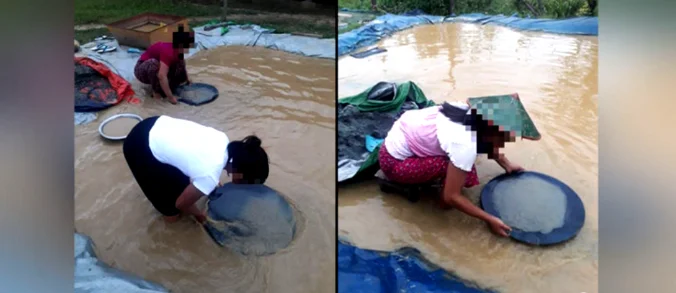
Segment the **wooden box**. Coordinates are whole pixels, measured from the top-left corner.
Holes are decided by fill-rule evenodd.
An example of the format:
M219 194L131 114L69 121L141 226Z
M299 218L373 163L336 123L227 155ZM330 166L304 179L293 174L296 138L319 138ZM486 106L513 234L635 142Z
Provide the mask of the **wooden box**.
M173 32L177 31L180 24L184 26L184 31L189 31L188 20L184 17L151 13L145 13L133 17L121 20L108 24L107 27L110 32L117 40L120 45L142 49L146 49L151 45L157 42L172 42Z

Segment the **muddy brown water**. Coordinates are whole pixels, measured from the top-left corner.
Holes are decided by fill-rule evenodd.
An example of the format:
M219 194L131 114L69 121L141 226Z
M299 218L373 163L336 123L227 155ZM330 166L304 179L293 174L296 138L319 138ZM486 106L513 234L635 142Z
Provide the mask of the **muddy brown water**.
M127 136L134 126L140 122L140 121L134 118L126 117L120 117L115 119L114 119L105 124L102 130L105 135L112 137L123 137Z
M164 285L173 292L333 292L335 287L335 144L335 61L303 57L255 47L225 47L199 53L186 60L192 81L213 84L220 92L219 98L208 105L195 107L156 100L134 83L138 96L143 99L142 105L121 104L101 113L98 120L87 125L75 127L75 229L92 237L102 260L116 267ZM225 131L231 139L240 139L253 133L260 137L271 161L270 175L267 184L284 195L294 208L298 224L295 238L290 246L275 254L262 257L245 257L217 246L195 222L185 217L175 224L166 224L145 198L125 163L121 143L111 143L102 139L97 132L98 124L106 118L117 113L133 113L145 117L164 114L191 120ZM224 173L221 180L228 181Z
M597 292L598 265L597 254L598 237L597 146L598 41L596 37L580 37L517 31L502 27L467 24L442 24L418 27L397 33L375 45L386 48L388 52L361 59L346 57L339 59L339 97L354 95L380 81L404 82L410 80L418 84L429 98L437 102L461 100L471 97L518 92L529 113L543 136L540 141L518 141L504 150L508 157L528 169L549 174L565 182L579 194L585 205L587 214L585 226L576 238L564 245L547 248L533 248L493 236L483 223L456 211L444 211L428 200L413 204L398 196L382 194L372 181L339 188L339 234L364 248L391 250L405 246L417 247L431 261L481 286L505 292L525 293L530 292ZM464 191L476 203L483 184L503 172L497 164L480 156L477 167L481 185Z

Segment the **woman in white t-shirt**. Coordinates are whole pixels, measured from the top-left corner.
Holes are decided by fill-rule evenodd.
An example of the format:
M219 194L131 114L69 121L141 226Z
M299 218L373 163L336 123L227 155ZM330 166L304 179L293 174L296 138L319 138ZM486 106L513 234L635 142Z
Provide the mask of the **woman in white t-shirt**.
M386 137L379 151L379 165L387 179L400 184L424 184L443 179L442 203L454 207L467 214L487 222L496 234L507 237L510 228L499 219L483 211L462 195L460 190L464 187L468 188L479 184L474 164L478 153L487 154L489 158L493 159L509 173L523 171L522 167L508 160L499 150L508 142L514 141L514 133L503 131L491 121L485 120L466 104L460 103L445 103L440 106L436 106L418 110L408 110L396 121Z
M209 195L219 186L221 173L224 169L232 176L232 183L263 184L269 175L269 166L268 157L261 145L261 140L255 136L249 136L240 141L230 141L225 133L191 121L173 118L168 116L156 116L144 120L135 126L128 135L123 146L123 153L135 179L148 199L159 212L163 214L168 222L177 221L181 213L193 215L201 224L206 220L205 214L193 204L201 197Z

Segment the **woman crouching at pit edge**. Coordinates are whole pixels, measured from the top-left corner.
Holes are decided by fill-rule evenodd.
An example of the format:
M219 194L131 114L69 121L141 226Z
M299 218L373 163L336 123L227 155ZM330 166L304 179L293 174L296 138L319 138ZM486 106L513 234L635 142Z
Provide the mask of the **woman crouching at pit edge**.
M487 154L489 158L494 160L508 173L523 171L522 167L508 160L499 150L508 142L513 142L515 138L514 133L503 131L491 121L485 120L465 103L445 103L440 106L436 106L423 109L407 111L396 121L383 142L379 152L379 162L381 170L389 180L403 184L421 184L443 179L442 203L488 223L492 231L501 236L507 236L512 229L498 218L486 213L461 194L462 187L468 188L479 184L475 166L477 154Z
M188 48L182 48L181 44L169 42L157 42L152 45L140 56L134 69L135 76L141 83L150 85L153 93L153 97L157 99L166 98L173 104L178 104L178 99L174 96L173 92L179 85L191 83L187 73L186 64L182 55L188 52Z
M206 220L206 215L195 206L195 202L202 197L208 195L220 185L220 177L223 170L232 175L232 184L264 184L269 174L268 156L261 146L261 140L255 136L249 136L240 141L230 141L225 133L191 121L173 118L168 116L156 116L144 120L135 126L128 135L123 146L123 152L128 165L136 181L147 198L164 217L167 222L176 222L182 213L194 216L197 221L203 224Z

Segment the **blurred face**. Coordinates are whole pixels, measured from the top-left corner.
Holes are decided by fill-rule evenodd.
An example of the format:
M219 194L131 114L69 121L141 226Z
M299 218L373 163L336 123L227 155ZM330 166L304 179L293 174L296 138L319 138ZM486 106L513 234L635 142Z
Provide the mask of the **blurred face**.
M237 183L241 178L242 180L242 175L243 174L234 172L233 168L231 163L227 163L224 169L225 170L227 175L232 178L232 182L235 183Z
M493 147L493 152L492 156L499 156L499 148L504 148L507 142L515 142L516 135L514 131L505 131L502 127L498 127L497 131L489 132L482 138L484 142L490 143ZM489 125L493 125L493 121L489 121Z
M190 31L185 31L184 26L179 26L178 31L173 33L172 37L173 37L174 50L176 54L181 53L185 54L189 52L189 48L194 48L194 32Z
M174 52L177 54L181 54L179 53L185 54L189 53L189 48L174 48Z

